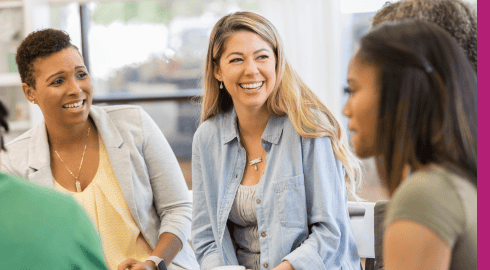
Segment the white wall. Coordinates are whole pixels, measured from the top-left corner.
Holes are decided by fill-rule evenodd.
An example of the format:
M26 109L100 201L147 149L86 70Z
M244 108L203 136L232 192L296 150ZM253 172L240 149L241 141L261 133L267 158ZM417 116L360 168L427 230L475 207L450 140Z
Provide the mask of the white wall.
M341 114L342 93L341 36L339 0L310 0L306 1L298 0L261 0L259 13L268 19L278 30L284 43L286 55L292 66L308 86L334 114L338 120Z

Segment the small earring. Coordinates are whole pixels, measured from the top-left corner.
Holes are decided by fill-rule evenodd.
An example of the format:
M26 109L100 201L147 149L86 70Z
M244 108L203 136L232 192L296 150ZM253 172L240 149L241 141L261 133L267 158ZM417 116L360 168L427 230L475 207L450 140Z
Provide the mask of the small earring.
M36 104L35 103L34 99L33 101L31 101L32 104Z
M220 86L219 89L223 89L223 82L220 82Z

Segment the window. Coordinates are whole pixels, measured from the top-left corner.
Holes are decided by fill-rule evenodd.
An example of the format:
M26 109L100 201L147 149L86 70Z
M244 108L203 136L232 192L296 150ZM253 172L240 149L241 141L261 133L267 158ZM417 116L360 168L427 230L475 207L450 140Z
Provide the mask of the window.
M200 95L200 86L211 29L222 16L240 10L255 10L259 4L257 0L240 0L201 1L183 0L175 1L144 0L140 1L105 1L80 4L76 2L62 3L54 3L50 5L50 15L51 27L64 30L69 34L75 45L82 49L82 37L86 38L84 53L89 70L94 83L94 104L117 104L128 103L141 106L153 119L165 135L178 159L189 187L191 187L191 146L193 135L198 126L200 113L200 106L192 102L189 97Z

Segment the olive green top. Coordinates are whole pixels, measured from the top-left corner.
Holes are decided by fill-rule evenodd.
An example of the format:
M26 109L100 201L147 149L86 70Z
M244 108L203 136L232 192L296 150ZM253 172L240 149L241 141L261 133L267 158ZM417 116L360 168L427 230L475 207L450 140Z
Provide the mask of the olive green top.
M441 237L452 250L450 269L477 269L477 189L470 181L440 166L434 165L426 170L420 170L414 173L404 182L399 186L389 204L385 223L385 227L397 220L405 219L416 222L430 229Z

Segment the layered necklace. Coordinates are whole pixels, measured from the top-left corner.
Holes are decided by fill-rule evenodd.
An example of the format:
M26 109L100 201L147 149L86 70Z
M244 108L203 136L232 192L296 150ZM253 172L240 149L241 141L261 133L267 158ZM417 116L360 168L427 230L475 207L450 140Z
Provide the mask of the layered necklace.
M71 171L66 165L63 160L60 156L56 150L55 151L56 155L58 156L62 163L69 172L75 179L75 183L76 189L77 192L81 192L81 185L79 181L79 177L80 175L81 169L84 159L84 157L86 150L88 142L88 140L90 132L90 128L89 126L87 136L83 153L79 168L78 176L75 176Z

